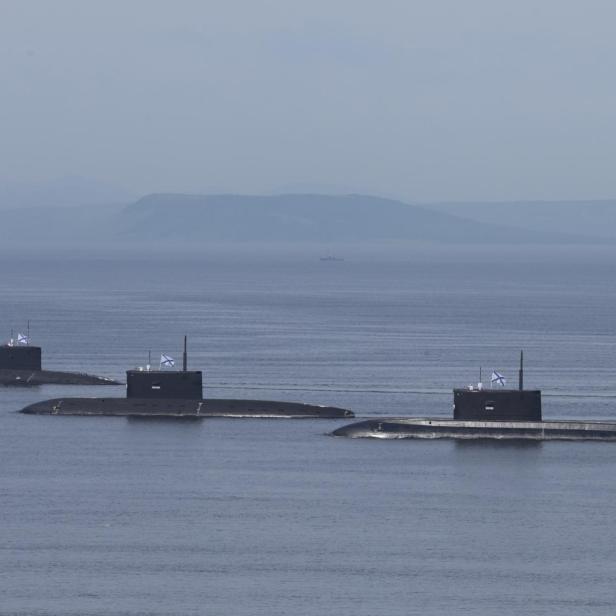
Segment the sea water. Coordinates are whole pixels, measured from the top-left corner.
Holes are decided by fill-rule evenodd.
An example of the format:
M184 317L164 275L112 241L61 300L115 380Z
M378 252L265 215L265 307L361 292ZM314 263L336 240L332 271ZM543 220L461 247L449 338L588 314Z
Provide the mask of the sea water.
M185 422L19 415L16 410L40 399L63 396L125 396L124 387L0 388L0 615L104 615L231 614L235 615L400 614L613 614L616 606L616 445L612 443L532 443L345 440L326 435L347 420L210 420ZM543 389L544 418L616 419L616 255L609 249L443 249L434 247L389 255L353 253L342 261L320 261L318 252L247 254L220 251L178 255L3 255L0 259L0 323L5 339L30 325L32 341L42 346L44 368L90 372L123 379L125 369L157 362L163 351L181 361L182 335L189 335L189 368L204 370L205 396L293 400L352 408L358 416L451 415L452 387L470 384L498 369L515 387L519 350L526 351L525 386Z

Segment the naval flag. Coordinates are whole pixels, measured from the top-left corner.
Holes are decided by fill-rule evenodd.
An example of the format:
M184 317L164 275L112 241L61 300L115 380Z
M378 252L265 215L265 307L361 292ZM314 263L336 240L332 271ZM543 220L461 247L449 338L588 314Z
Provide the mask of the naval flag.
M160 363L161 367L173 367L175 364L174 359L170 356L166 354L161 354L161 356Z
M494 370L491 376L491 382L494 386L495 383L499 385L504 387L506 383L506 380L504 376L498 372Z
M18 332L17 339L18 344L28 345L29 343L29 337L26 335L19 333Z

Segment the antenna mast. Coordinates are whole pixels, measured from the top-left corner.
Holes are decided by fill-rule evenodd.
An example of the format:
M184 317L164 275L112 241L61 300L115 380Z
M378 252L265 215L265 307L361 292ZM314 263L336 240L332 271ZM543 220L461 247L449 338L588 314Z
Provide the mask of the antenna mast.
M185 334L184 338L184 342L183 361L183 371L186 372L187 370L187 337Z

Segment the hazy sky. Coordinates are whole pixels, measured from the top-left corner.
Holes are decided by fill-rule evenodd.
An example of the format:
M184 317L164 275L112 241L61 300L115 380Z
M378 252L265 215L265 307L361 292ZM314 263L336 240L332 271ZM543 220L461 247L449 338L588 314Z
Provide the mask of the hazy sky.
M273 192L295 190L370 192L416 200L605 198L616 196L616 4L611 0L450 0L398 1L284 0L220 1L0 0L0 181L34 181L76 175L116 184L132 192L181 191Z

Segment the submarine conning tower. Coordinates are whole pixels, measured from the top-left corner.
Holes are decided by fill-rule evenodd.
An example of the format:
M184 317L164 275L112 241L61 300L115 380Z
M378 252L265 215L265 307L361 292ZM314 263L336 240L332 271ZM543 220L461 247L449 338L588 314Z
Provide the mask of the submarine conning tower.
M168 399L186 399L203 400L202 381L202 371L187 371L187 341L185 336L184 341L183 366L182 371L174 370L133 369L126 372L127 386L127 398Z
M519 385L518 389L484 389L480 383L477 387L459 388L454 389L454 420L467 421L542 421L541 390L524 390L523 385L523 351L520 355Z
M5 344L0 346L0 369L17 370L24 370L41 371L42 367L41 356L41 347L28 345L15 345Z

